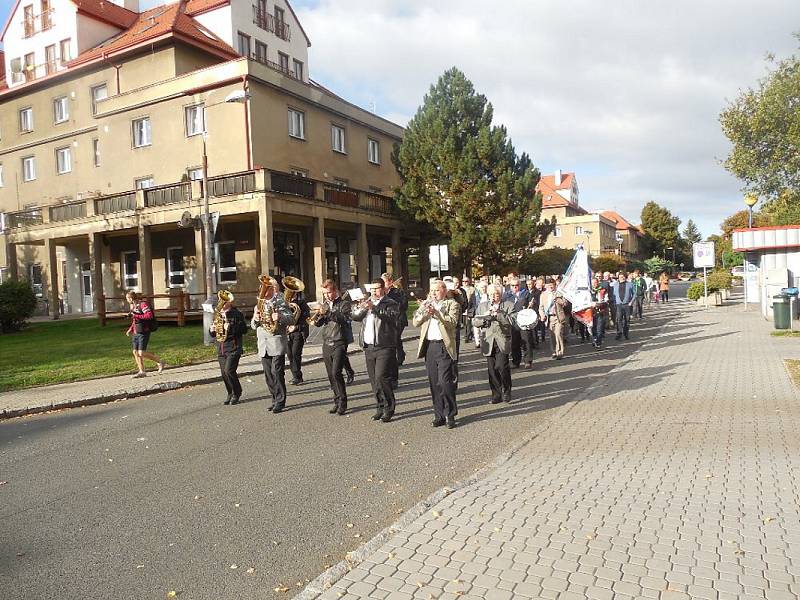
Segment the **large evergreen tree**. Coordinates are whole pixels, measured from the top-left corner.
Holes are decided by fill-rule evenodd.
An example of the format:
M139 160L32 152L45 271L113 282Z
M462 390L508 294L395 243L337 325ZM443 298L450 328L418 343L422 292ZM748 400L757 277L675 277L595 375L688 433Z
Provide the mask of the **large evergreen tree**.
M683 237L690 248L692 244L702 241L702 236L698 228L692 219L689 219L683 231Z
M475 257L491 268L497 268L530 247L543 245L555 222L539 223L542 196L534 191L540 175L527 154L517 155L504 127L492 126L493 108L484 95L476 93L472 84L460 70L453 68L443 74L425 97L415 116L407 126L402 142L395 147L392 158L401 178L401 186L394 191L398 205L416 219L433 227L447 242L451 252L463 258Z

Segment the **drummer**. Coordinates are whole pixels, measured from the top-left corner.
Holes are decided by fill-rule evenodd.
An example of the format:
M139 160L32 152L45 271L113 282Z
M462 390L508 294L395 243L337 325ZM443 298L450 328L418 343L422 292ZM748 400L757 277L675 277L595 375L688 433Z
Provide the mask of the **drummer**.
M533 355L534 349L537 345L535 335L535 331L538 321L538 316L537 311L532 308L528 307L517 313L516 318L517 325L520 330L521 339L524 350L524 363L526 369L533 369Z

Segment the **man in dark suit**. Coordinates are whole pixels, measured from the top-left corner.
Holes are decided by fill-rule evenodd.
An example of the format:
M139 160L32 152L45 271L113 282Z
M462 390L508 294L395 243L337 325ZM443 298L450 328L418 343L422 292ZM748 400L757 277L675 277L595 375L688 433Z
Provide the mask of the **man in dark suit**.
M362 323L359 339L359 344L364 350L366 365L377 407L373 420L380 420L386 423L390 422L395 412L395 398L391 378L396 373L397 362L398 322L400 318L400 305L387 295L384 280L378 277L371 283L371 296L354 307L351 313L353 320Z
M618 273L618 280L612 284L612 294L615 317L615 322L617 334L615 339L618 340L624 335L625 339L629 340L629 326L631 311L631 307L634 297L634 291L632 283L628 282L625 272Z
M211 336L215 338L218 354L218 360L222 378L228 394L224 404L238 405L242 393L242 389L237 371L239 362L243 352L242 338L247 331L247 325L243 314L233 305L232 301L227 301L222 305L219 317L221 321L222 329L220 333L225 337L221 340L213 324L210 330Z
M391 373L392 389L398 389L399 375L398 367L404 365L405 353L402 341L402 337L403 331L408 324L407 312L408 306L408 299L406 294L400 287L395 285L395 281L394 276L388 273L384 273L381 278L384 282L386 292L386 296L396 302L399 306L400 314L397 326L396 359L393 372Z
M333 280L327 279L322 285L324 299L320 307L316 318L313 322L314 326L322 328L322 347L323 359L334 396L334 405L328 412L332 414L345 415L347 408L347 395L345 382L342 373L348 345L354 340L350 320L351 304L350 300L339 295L338 287Z
M512 303L514 307L513 312L516 313L527 307L530 297L530 293L526 288L522 288L519 279L515 277L510 280L510 290L505 293L503 300ZM512 368L519 368L522 358L522 349L523 343L521 331L514 320L511 330L511 351L510 355Z
M476 317L473 318L473 324L482 330L481 341L481 351L487 360L488 373L492 397L491 403L511 402L511 388L512 384L509 357L511 338L512 321L514 317L514 305L512 301L502 301L503 290L501 286L495 284L488 288L489 299L479 305Z
M302 355L305 342L309 334L309 327L307 321L310 314L308 304L304 296L303 292L298 292L292 300L292 303L297 304L300 310L297 323L287 326L287 336L288 340L287 351L292 376L291 385L297 385L303 384L302 363Z

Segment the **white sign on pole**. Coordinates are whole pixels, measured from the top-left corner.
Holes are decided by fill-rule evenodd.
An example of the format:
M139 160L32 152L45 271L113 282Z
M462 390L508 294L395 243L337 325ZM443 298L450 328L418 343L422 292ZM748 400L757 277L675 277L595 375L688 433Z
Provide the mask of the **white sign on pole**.
M693 244L693 258L694 268L713 268L715 265L715 251L714 242L697 242Z
M449 262L448 249L447 245L441 245L439 246L430 246L429 253L430 267L432 272L435 271L447 271L449 268Z

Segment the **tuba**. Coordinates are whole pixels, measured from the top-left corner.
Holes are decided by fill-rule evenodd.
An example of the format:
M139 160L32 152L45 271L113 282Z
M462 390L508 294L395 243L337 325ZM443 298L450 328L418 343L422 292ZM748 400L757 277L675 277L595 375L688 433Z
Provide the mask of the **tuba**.
M262 327L272 334L277 330L278 323L272 319L272 312L271 307L267 306L266 294L269 288L276 290L276 281L268 275L259 275L260 286L257 299L256 317Z
M284 298L293 314L294 324L297 324L299 320L301 312L300 306L293 301L296 295L305 289L304 283L299 279L292 276L286 276L282 278L282 283L285 289Z
M213 326L217 342L224 342L227 337L227 321L222 314L222 309L225 303L234 301L234 294L227 290L220 290L218 293L218 302L214 310Z

